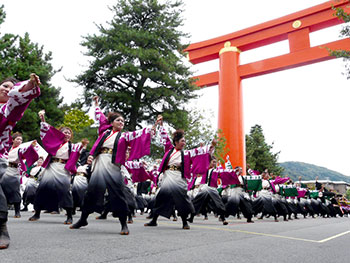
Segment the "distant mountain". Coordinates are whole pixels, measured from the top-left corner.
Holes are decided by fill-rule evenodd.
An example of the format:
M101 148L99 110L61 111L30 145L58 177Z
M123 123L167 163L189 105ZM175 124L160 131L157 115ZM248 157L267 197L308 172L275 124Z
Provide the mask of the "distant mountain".
M282 162L284 163L280 163L280 164L284 169L283 175L289 176L294 181L298 180L298 177L301 176L303 181L308 180L315 180L316 176L318 176L320 181L321 180L342 181L344 181L350 183L350 176L346 176L340 173L330 170L326 168L306 163L300 162Z

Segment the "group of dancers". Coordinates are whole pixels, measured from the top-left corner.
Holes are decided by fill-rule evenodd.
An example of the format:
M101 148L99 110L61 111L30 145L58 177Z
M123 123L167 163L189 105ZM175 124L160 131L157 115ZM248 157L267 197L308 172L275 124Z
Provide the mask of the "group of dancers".
M34 205L34 213L28 221L38 221L42 211L58 212L63 208L66 212L65 224L70 225L70 229L78 229L88 225L88 218L91 213L96 212L102 214L97 219L103 219L110 213L119 219L121 227L120 235L129 235L128 223L133 223L132 217L136 210L150 210L146 227L156 227L159 216L181 218L183 229L190 229L189 223L193 223L195 216L201 214L207 219L208 213L213 212L224 225L228 224L227 217L244 215L248 223L253 223L252 217L259 215L260 220L266 216L273 216L276 222L281 215L285 221L299 215L343 216L348 211L346 207L339 204L330 193L321 188L318 192L325 194L312 199L310 190L302 188L300 183L292 184L289 178L272 177L266 172L260 173L248 169L248 176L244 175L241 167L233 168L228 161L225 169L219 165L213 154L217 143L214 139L210 144L189 150L185 150L186 140L184 130L175 130L171 139L163 125L163 117L159 115L153 126L134 131L123 132L125 119L120 113L112 112L105 116L99 107L99 98L94 96L95 110L95 118L99 123L97 139L86 157L81 155L89 141L83 140L78 143L72 143L73 133L69 127L61 127L57 129L45 121L45 111L38 112L41 121L40 134L42 146L35 141L23 146L21 133L10 134L16 122L20 119L31 100L40 94L40 79L33 73L30 80L22 82L10 79L1 82L0 93L1 134L0 145L0 249L7 248L11 242L7 228L8 205L14 205L15 218L20 218L21 201L23 200L23 210L27 210L30 203ZM159 138L164 147L164 155L157 168L147 172L147 167L141 158L150 154L151 141ZM24 192L21 198L20 184L22 175L27 176ZM77 222L73 222L73 216L79 206L81 213ZM40 146L48 153L45 157L39 155ZM135 182L139 185L140 191L135 190ZM141 188L148 184L147 190ZM332 201L326 200L328 195Z

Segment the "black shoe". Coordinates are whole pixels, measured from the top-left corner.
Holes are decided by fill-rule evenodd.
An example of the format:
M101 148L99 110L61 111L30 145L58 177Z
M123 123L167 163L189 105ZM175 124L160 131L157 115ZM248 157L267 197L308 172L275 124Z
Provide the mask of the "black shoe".
M27 220L32 221L38 221L40 218L40 216L34 215Z
M73 219L71 218L67 218L67 220L63 222L65 223L63 224L70 225L73 223Z
M71 229L79 229L80 227L87 226L88 224L88 222L87 221L83 221L79 219L77 223L71 225L70 228Z
M21 215L19 211L17 212L15 212L14 218L21 218Z
M1 224L0 222L0 249L7 249L9 247L10 241L9 232L8 234L7 226L6 222L2 222Z
M150 223L145 223L144 226L157 226L157 223L152 221L148 222Z
M28 209L26 205L25 207L20 210L22 212L28 211Z
M129 230L126 224L124 226L123 224L120 234L123 235L129 235Z
M185 224L184 224L182 228L186 230L189 230L190 228L190 227L187 223Z

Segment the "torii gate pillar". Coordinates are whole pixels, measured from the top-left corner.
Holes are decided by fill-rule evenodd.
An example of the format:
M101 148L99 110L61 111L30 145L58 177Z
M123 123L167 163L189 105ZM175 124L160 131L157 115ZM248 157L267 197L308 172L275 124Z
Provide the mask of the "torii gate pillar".
M231 47L231 42L226 42L224 48L221 49L219 53L220 68L219 75L219 101L218 126L222 131L222 135L226 138L227 147L229 150L228 155L231 151L231 163L234 165L240 164L245 172L246 169L245 150L245 143L243 119L243 96L240 76L238 72L239 60L240 51L235 47Z

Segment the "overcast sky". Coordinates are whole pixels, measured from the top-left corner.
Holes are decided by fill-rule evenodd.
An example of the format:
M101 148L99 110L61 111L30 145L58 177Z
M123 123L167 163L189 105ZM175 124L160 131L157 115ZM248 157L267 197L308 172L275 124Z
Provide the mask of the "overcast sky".
M350 83L342 74L345 65L340 58L299 68L248 79L242 82L244 98L245 132L249 133L250 128L256 124L261 124L268 144L274 142L273 152L281 151L279 161L300 161L326 167L350 176L349 154L350 144L350 123L348 119L350 111ZM52 84L57 87L61 87L65 102L71 102L77 97L72 95L73 88L77 95L81 90L65 80L75 76L83 71L87 63L87 58L82 55L83 49L80 45L83 36L97 32L95 24L104 24L113 17L108 7L114 4L117 0L101 0L97 1L75 0L48 1L44 0L2 0L0 4L4 4L7 15L5 22L0 28L0 33L12 33L21 35L28 32L32 41L44 46L44 50L53 52L53 66L57 68L64 67L53 79ZM184 0L186 10L183 14L185 31L191 34L189 42L194 43L237 31L325 2L321 0L296 0L292 1L270 0L252 0L248 2L233 0ZM281 42L272 46L241 53L241 64L289 52L287 43ZM214 113L213 125L216 125L218 87L211 87L200 91L203 95L195 105L211 109ZM314 46L339 39L340 26L310 34L311 46ZM193 70L198 74L217 71L219 67L217 60L197 66L193 66ZM242 4L249 3L249 7Z

